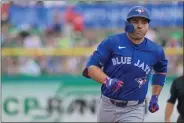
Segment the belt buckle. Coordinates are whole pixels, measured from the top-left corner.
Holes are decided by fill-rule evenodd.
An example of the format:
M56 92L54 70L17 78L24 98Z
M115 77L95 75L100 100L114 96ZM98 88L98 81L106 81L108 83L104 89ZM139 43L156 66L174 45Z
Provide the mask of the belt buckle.
M119 107L123 107L127 106L128 102L128 101L117 102L114 100L110 99L111 103Z
M140 100L139 99L138 104L142 104L145 100Z

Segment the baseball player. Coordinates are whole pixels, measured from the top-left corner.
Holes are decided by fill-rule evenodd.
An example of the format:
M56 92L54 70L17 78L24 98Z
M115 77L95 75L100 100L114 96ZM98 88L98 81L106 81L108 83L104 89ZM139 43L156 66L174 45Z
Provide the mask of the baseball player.
M101 95L99 111L97 117L97 122L143 122L145 113L145 106L144 101L147 93L149 80L152 69L155 71L152 77L152 94L151 98L149 102L149 111L153 113L159 110L158 100L160 93L165 81L167 69L167 60L166 60L163 48L152 41L144 37L148 30L150 20L150 16L148 10L141 6L135 6L129 10L125 23L125 33L116 34L108 37L100 43L97 49L91 56L83 72L83 76L90 78L102 84L101 89Z
M180 76L174 79L174 80L170 88L170 96L168 100L167 101L166 107L165 110L165 122L171 122L170 120L172 113L174 109L174 106L176 102L176 100L178 101L177 108L179 115L178 119L177 120L178 123L181 122L181 123L184 122L184 84L183 79L184 81L184 75L183 75L181 76Z

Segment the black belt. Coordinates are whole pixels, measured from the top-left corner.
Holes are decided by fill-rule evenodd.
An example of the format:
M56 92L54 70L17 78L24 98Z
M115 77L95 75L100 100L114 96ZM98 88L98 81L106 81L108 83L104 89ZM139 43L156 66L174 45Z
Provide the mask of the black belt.
M128 105L129 101L125 101L117 102L116 100L110 99L111 103L119 107L124 107ZM141 104L145 101L144 100L140 100L134 105L139 104Z

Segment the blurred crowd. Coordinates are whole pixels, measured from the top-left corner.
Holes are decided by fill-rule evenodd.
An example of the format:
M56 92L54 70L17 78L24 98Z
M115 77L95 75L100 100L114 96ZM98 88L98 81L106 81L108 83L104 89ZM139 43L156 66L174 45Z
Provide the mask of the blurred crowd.
M20 5L18 6L35 5L51 6L56 5L64 5L68 4L66 1L54 2L49 3L49 1L35 1L29 4L29 1L24 2L20 2L5 2L1 9L2 9L1 30L2 30L1 39L1 44L2 48L52 48L60 48L87 47L95 47L107 36L112 34L117 33L123 32L123 29L111 29L107 30L97 29L85 29L83 19L79 14L72 11L72 6L69 6L66 10L65 14L61 18L61 15L56 13L55 16L53 25L49 27L43 28L39 28L35 26L29 25L22 25L21 28L16 28L15 25L11 24L8 18L8 8L13 4ZM74 56L49 56L43 55L45 56L2 56L2 73L8 75L18 75L20 74L25 75L38 76L44 74L55 75L68 74L72 74L79 75L87 62L88 57L84 56L72 57ZM183 36L182 27L169 28L151 28L150 29L146 36L147 37L155 41L166 49L166 47L179 48L183 47ZM168 72L169 75L181 75L183 72L183 57L176 55L172 56L166 55L169 61ZM61 24L61 19L65 19L64 23ZM85 0L80 2L85 3ZM98 2L99 4L102 2ZM157 2L154 3L157 4Z

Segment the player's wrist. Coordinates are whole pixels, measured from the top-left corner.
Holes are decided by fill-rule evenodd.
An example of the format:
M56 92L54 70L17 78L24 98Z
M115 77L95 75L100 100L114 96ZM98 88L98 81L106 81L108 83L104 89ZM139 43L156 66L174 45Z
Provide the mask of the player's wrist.
M151 99L154 100L158 101L158 95L152 95Z
M104 79L104 83L102 84L107 84L107 82L108 82L110 78L108 76Z

